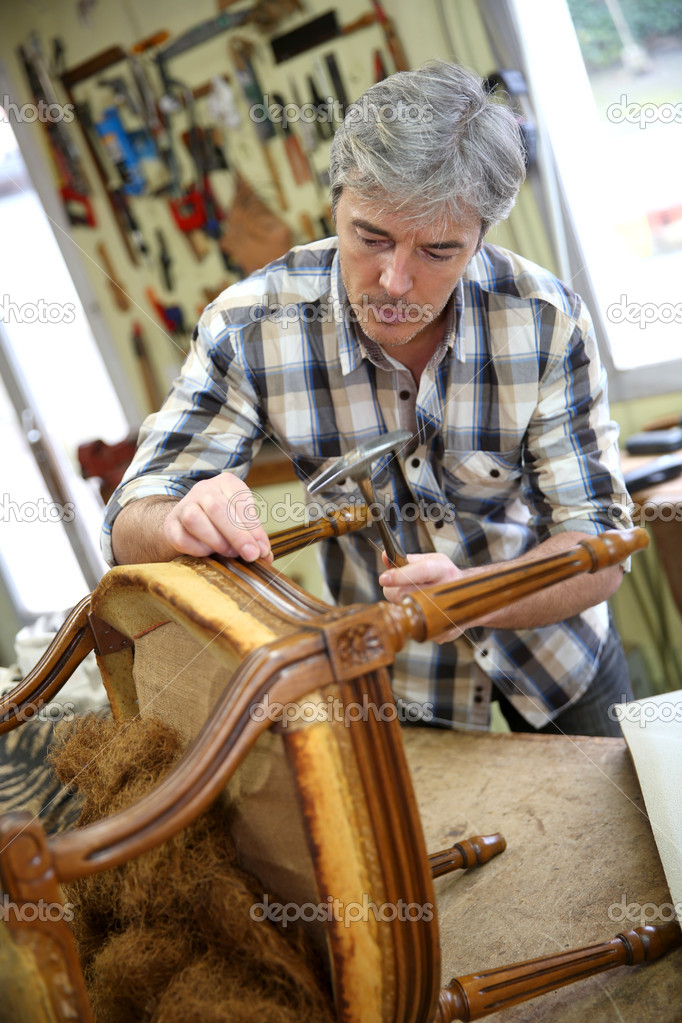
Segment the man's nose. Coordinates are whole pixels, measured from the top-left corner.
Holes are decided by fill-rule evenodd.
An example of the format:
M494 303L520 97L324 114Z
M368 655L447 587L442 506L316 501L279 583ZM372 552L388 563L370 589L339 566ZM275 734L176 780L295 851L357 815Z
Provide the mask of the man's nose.
M409 255L395 250L386 254L386 259L379 280L386 293L393 298L398 298L408 293L412 287L413 283L411 272L409 266Z

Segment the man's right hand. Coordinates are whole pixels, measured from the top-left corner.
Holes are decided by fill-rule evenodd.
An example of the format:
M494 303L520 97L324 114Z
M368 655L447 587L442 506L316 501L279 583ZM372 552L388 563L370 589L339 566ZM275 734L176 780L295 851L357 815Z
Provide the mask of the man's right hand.
M215 552L230 558L239 556L249 562L261 557L272 559L268 537L261 523L251 491L240 478L231 473L221 473L220 475L197 483L173 508L164 521L164 535L171 546L180 553L201 557Z
M121 510L114 523L112 536L114 555L118 564L171 560L180 554L202 557L215 553L228 557L241 557L246 561L253 561L261 557L272 562L269 540L261 523L253 495L245 483L234 474L226 472L195 484L187 495L178 501L164 497L143 499L129 503Z

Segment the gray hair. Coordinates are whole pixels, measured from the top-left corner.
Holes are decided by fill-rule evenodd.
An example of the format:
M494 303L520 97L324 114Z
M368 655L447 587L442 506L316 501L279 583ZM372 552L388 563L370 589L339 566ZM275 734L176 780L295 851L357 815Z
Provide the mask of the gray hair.
M387 208L419 224L456 218L472 213L481 220L483 231L509 215L525 176L525 157L520 131L513 112L489 94L481 78L471 71L445 61L433 61L416 70L397 73L368 89L349 109L333 140L330 153L330 182L333 217L344 186L366 200L386 200Z

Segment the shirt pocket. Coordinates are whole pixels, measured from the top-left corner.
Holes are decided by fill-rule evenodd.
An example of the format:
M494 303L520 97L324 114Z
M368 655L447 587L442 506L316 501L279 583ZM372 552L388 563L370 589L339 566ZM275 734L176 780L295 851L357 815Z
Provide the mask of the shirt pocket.
M523 468L521 446L509 451L497 452L477 450L465 452L446 449L443 456L444 486L446 494L450 497L462 497L485 502L515 496L519 491Z

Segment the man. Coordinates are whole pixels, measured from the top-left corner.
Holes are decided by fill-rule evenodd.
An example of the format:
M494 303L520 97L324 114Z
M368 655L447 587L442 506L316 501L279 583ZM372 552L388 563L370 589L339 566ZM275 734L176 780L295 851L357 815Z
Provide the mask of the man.
M323 464L380 433L408 426L413 438L398 455L380 460L373 477L380 497L392 510L410 564L397 570L382 561L374 531L326 542L320 555L331 597L338 602L398 600L410 589L443 582L514 557L536 558L613 526L608 510L624 491L616 445L617 429L609 420L602 368L588 315L579 298L547 272L512 253L482 243L488 228L509 214L524 176L524 156L516 122L505 105L490 100L478 76L443 61L376 84L350 109L332 144L330 164L332 203L338 237L298 248L225 292L206 309L195 331L191 353L162 410L144 423L135 460L109 505L104 537L105 555L119 563L167 560L180 554L272 557L244 478L262 437L274 436L304 482ZM395 697L435 724L487 728L492 688L515 729L551 728L582 734L619 734L607 708L629 694L622 652L604 601L617 589L623 570L618 567L570 580L494 613L463 634L456 627L431 645L408 644L393 668ZM328 499L344 504L355 495L339 488Z

